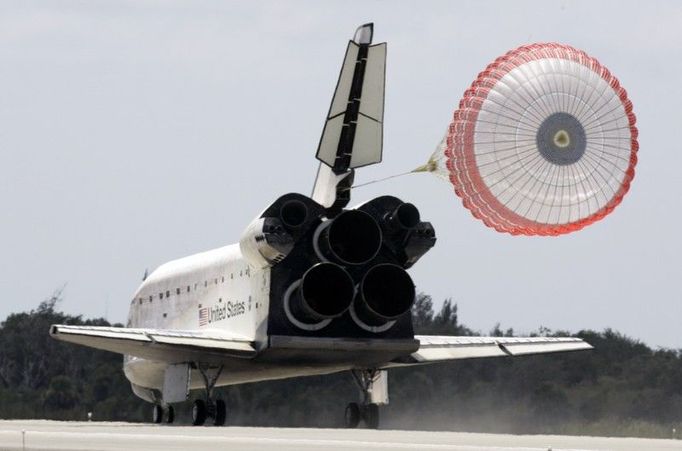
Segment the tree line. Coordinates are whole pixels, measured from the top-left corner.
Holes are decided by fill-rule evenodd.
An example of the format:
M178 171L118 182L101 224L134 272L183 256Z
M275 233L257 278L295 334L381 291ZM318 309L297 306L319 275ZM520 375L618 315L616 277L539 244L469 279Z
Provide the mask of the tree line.
M601 332L583 330L575 334L591 343L596 349L586 352L522 357L463 360L411 368L400 368L389 371L390 405L382 408L382 428L523 433L618 435L670 438L673 429L682 429L682 355L679 350L653 349L638 341L608 329ZM109 326L104 319L88 319L63 313L57 308L62 293L57 292L31 311L9 315L0 325L0 418L37 418L86 420L89 411L95 421L149 421L152 406L135 397L122 373L122 356L53 340L48 333L50 324L94 325ZM341 427L346 403L357 400L360 395L348 373L247 384L216 389L228 405L228 424L237 425L296 427ZM430 296L420 293L412 310L416 334L478 335L459 321L456 304L447 299L437 312ZM179 422L189 422L190 402L175 407ZM514 330L495 327L490 334L513 336ZM566 332L538 329L538 335L565 336Z

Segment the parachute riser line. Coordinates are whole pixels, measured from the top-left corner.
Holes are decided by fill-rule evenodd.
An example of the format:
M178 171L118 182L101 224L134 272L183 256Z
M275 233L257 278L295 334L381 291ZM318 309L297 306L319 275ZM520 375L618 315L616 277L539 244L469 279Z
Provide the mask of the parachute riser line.
M431 172L434 170L430 168L430 163L426 164L418 167L410 171L389 176L377 179L363 183L355 185L349 188L346 188L346 190L350 190L352 188L356 188L365 186L380 182L399 177L407 175L414 173L427 172Z

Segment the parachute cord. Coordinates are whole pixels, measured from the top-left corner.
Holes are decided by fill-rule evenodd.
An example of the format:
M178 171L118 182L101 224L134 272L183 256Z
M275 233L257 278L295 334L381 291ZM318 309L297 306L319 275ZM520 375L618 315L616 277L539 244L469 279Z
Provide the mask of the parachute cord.
M373 180L360 184L353 185L351 188L356 188L376 183L395 178L399 177L413 173L424 172L428 172L430 171L428 163L418 167L410 171L393 175L386 177Z

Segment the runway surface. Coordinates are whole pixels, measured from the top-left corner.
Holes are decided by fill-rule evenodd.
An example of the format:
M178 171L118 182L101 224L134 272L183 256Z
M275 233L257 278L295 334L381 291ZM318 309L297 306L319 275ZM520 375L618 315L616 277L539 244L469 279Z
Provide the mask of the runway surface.
M301 450L452 450L460 451L489 450L501 451L510 450L536 451L583 450L647 451L670 450L682 450L682 440L658 440L646 439L529 435L525 436L443 432L401 431L386 430L296 429L228 427L197 427L163 426L123 423L90 423L45 421L39 420L23 421L0 421L0 451L29 450L85 450L94 451L125 450L241 450L247 451L264 450L290 451Z

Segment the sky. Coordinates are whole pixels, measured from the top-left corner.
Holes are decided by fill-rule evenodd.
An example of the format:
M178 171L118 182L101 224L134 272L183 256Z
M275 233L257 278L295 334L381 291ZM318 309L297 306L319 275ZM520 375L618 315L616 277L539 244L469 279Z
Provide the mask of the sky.
M65 285L61 307L67 313L124 322L131 297L146 270L169 260L237 241L244 227L278 196L287 192L310 194L317 166L315 152L347 42L360 23L375 22L375 42L388 42L383 163L357 171L357 183L407 171L425 162L441 138L465 89L488 63L506 51L526 43L555 41L581 48L607 66L627 90L638 119L640 149L636 178L622 204L607 218L579 232L559 237L513 237L487 228L463 207L449 184L429 174L416 174L356 189L352 204L387 193L414 203L437 230L438 244L410 271L418 289L432 295L437 306L448 297L458 304L461 322L486 334L497 323L526 334L543 327L572 331L612 328L655 347L682 348L682 272L680 110L682 102L682 3L671 1L442 1L233 2L221 1L0 1L0 257L0 321L11 313L33 309L56 289Z

